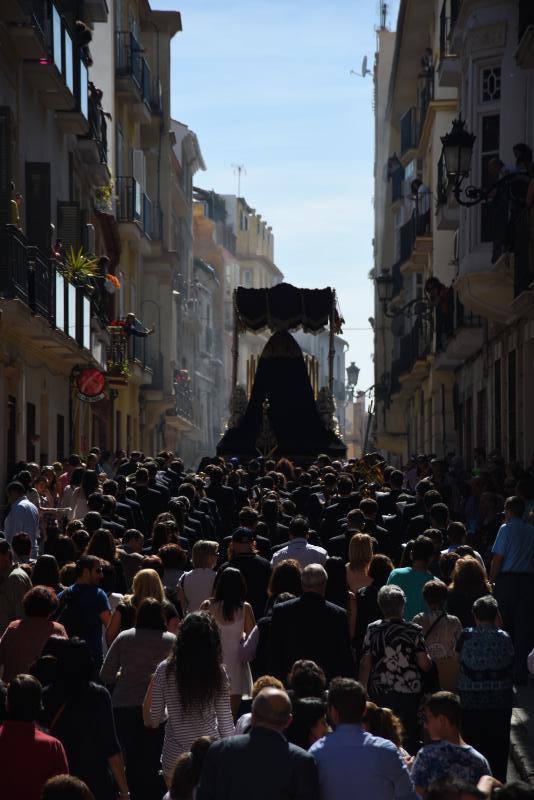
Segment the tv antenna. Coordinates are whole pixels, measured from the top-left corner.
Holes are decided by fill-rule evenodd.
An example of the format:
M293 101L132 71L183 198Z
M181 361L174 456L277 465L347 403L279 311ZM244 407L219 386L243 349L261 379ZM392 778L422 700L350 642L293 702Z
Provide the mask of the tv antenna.
M387 2L382 2L382 0L379 0L380 10L380 29L384 30L387 26L388 6Z
M364 78L369 74L371 74L371 70L368 67L368 59L366 55L363 58L361 68L361 72L357 72L354 70L350 70L350 74L353 75Z
M242 175L247 175L247 170L243 164L232 164L231 166L235 175L237 176L237 197L241 197L241 179Z

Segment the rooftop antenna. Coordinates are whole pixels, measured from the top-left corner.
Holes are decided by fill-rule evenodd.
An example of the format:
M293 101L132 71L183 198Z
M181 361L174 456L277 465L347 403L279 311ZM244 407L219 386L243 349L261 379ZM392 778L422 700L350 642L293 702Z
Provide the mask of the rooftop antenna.
M247 170L243 164L232 164L231 166L235 175L237 175L237 197L241 197L241 179L242 175L247 175Z
M363 58L361 68L361 72L357 72L354 70L350 70L350 74L353 75L364 78L369 74L371 74L371 70L368 67L368 59L366 55Z
M380 28L385 29L387 24L388 8L388 3L380 1Z

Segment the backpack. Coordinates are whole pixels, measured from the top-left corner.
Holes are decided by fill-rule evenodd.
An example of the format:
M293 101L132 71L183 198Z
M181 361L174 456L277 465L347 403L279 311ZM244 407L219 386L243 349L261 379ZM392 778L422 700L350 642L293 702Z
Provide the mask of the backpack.
M79 600L74 592L74 587L70 587L63 592L60 603L59 612L55 620L64 626L70 639L76 637L85 638L86 632L85 620Z

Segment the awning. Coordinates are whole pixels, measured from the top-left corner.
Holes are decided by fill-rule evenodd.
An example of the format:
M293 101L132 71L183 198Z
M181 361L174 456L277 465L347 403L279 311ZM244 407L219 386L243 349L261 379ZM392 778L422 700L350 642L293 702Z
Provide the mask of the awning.
M328 326L332 311L334 315L334 329L336 333L341 333L342 320L336 308L336 293L332 288L318 289L301 289L286 283L282 283L268 289L253 289L238 287L236 291L236 314L241 330L259 331L263 328L268 328L273 331L293 329L301 327L306 331L315 333Z

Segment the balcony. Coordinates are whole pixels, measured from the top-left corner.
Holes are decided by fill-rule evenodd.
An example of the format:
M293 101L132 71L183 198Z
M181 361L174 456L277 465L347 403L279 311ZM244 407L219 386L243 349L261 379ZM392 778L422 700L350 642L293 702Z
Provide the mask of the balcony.
M142 46L130 31L117 31L116 36L116 90L121 99L127 104L131 117L137 122L148 124L151 120L152 75L146 59L142 55Z
M152 201L147 194L143 194L143 232L147 239L154 241L160 241L162 237L163 221L163 213L160 204Z
M80 50L75 44L74 36L56 3L52 2L49 6L49 18L45 18L44 28L40 31L41 17L34 11L30 27L41 44L37 49L23 53L18 49L24 60L24 70L30 82L39 95L40 102L46 107L58 111L77 111L83 114L87 92L87 68L83 61ZM40 11L41 4L32 1L31 6ZM43 32L44 39L40 38Z
M116 218L118 223L122 225L122 229L124 237L129 240L138 240L143 234L144 195L141 186L135 178L129 177L118 177L116 180Z
M22 59L45 59L48 54L48 44L46 32L47 28L47 3L43 0L4 0L0 5L0 19L10 23L9 31L11 40L16 51Z
M529 313L530 294L528 288L531 281L530 272L532 263L530 253L532 238L530 214L524 203L530 177L519 173L511 180L499 185L490 201L486 204L488 225L492 238L492 251L487 268L461 275L456 282L463 304L474 313L501 324L506 324L514 320L520 312ZM524 293L525 299L518 299ZM523 309L524 302L528 306Z
M86 21L92 23L100 23L98 22L106 23L108 20L108 14L109 12L106 0L84 0L83 7L83 16Z
M451 287L447 290L443 287L444 291L435 308L435 348L436 358L434 364L435 369L444 371L455 370L480 349L483 343L484 329L484 322L483 318L465 309L461 302L455 289Z
M442 154L438 162L437 179L436 214L435 214L437 230L457 230L459 223L459 207L447 177L443 155Z
M91 308L90 299L82 287L76 287L65 278L61 271L61 265L34 246L29 245L25 236L15 226L7 225L0 229L0 300L16 300L19 304L3 303L6 327L23 339L29 339L37 346L46 346L46 350L75 363L80 359L80 347L90 352L91 343L90 336ZM51 327L59 334L54 336Z
M452 31L455 20L456 13L454 0L444 0L440 14L439 33L439 60L437 70L437 80L440 87L455 87L459 85L460 77L460 63L458 55L452 42Z
M514 299L512 303L512 308L516 317L534 318L534 209L525 207L518 212L514 222Z
M393 298L399 295L403 289L404 285L404 281L402 273L400 268L401 266L401 261L397 261L392 267L391 272L393 279Z
M91 173L98 183L106 183L109 179L107 131L107 121L101 105L101 100L93 89L88 94L88 130L86 135L78 137L77 148L84 163L91 168Z
M400 269L403 275L421 271L425 269L428 263L429 255L432 251L432 240L431 217L432 196L430 192L420 189L416 197L412 198L414 203L414 209L411 217L400 229L400 245L399 249L400 255Z
M530 0L519 0L518 39L519 43L516 52L516 60L519 66L526 69L530 69L534 68L534 6Z
M433 336L433 326L430 320L418 316L414 322L411 330L401 338L400 347L400 355L396 367L398 374L398 380L401 390L406 389L411 392L427 375L429 366L428 357L432 354Z
M413 151L416 151L418 147L420 134L420 129L418 109L412 106L400 119L400 126L401 138L400 153L404 163L408 163L415 155Z
M403 199L405 174L402 166L398 166L391 174L391 203L392 205Z

